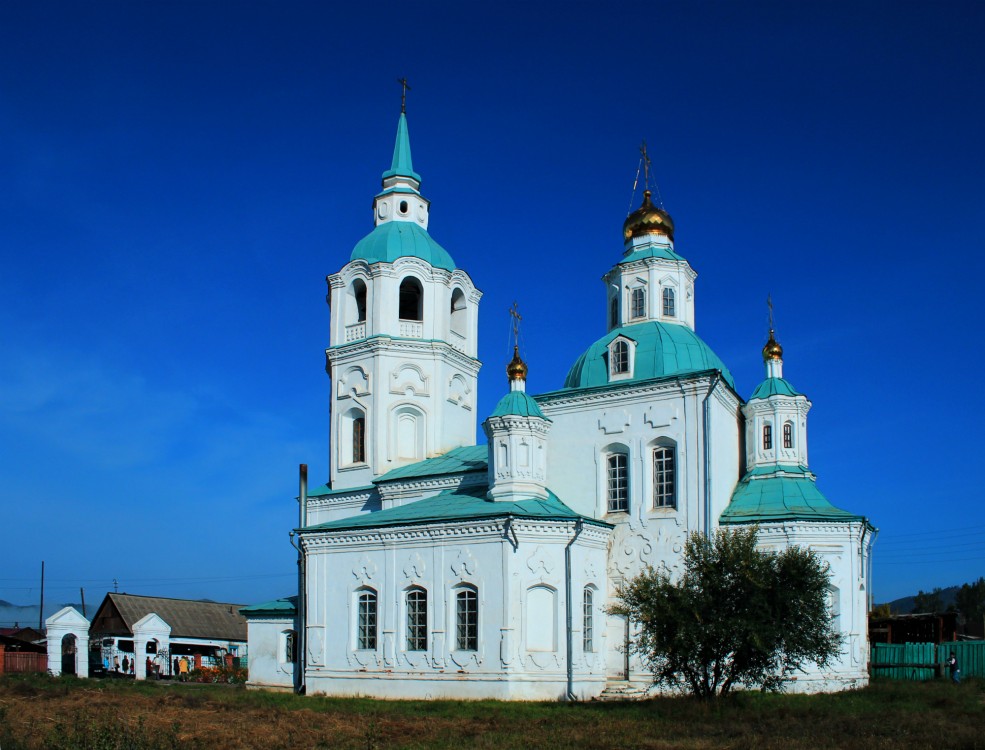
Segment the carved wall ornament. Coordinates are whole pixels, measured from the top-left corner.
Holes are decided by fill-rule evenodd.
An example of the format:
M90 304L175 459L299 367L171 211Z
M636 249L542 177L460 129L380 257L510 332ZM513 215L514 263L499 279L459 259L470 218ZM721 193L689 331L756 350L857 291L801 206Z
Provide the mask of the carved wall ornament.
M363 555L354 567L352 571L353 575L357 580L365 582L373 580L378 570L377 566L367 555Z
M546 552L542 546L537 546L533 552L528 558L526 563L532 574L544 577L549 576L554 568L555 564L550 555Z
M345 371L339 379L337 387L337 398L342 399L357 396L364 396L369 395L370 389L369 372L362 367L357 365L349 368Z
M647 409L644 415L643 421L654 428L670 427L678 418L678 414L677 409L669 405L650 405Z
M452 572L460 578L464 578L475 575L477 567L477 563L473 556L467 548L458 551L460 552L451 566Z
M407 560L403 568L404 577L410 580L419 580L423 578L426 568L425 562L419 553L414 552Z
M615 434L623 432L625 428L631 425L631 416L623 409L603 412L598 421L599 429L606 434Z
M413 364L404 364L392 372L390 378L390 393L397 394L423 396L429 396L429 379L418 366Z

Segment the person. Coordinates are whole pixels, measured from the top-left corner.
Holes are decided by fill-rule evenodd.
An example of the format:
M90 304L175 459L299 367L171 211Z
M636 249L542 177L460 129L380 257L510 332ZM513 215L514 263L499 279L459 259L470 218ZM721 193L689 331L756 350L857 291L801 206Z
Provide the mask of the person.
M125 674L129 673L129 666L130 666L128 657L125 655L123 659L123 663L122 663L124 675Z
M179 660L177 656L173 660L173 668L172 677L177 677L179 673Z
M181 681L186 681L188 673L189 667L189 662L186 656L182 656L179 663L179 672Z
M153 668L153 663L149 655L145 662L145 678L149 678L151 676Z
M960 669L956 658L956 654L953 650L947 663L949 668L951 680L954 684L960 684Z
M120 663L119 658L118 656L114 656L114 672L118 674L119 674L120 670Z

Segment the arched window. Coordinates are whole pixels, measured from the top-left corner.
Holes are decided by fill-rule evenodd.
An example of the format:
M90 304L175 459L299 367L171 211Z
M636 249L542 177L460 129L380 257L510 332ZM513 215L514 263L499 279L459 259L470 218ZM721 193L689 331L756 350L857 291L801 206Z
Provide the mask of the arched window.
M625 341L619 340L614 342L610 349L610 369L612 375L625 374L629 372L629 344Z
M407 277L399 285L399 308L398 312L400 320L415 321L423 321L423 290L420 281L413 277Z
M592 586L588 586L584 588L583 601L583 651L587 653L594 653L594 592Z
M469 585L458 590L455 596L456 608L456 649L462 651L478 651L478 628L479 622L477 590Z
M653 492L655 508L676 508L676 452L673 446L660 445L653 449Z
M646 316L646 297L644 288L636 288L631 291L631 318L636 319L642 318Z
M763 445L763 450L772 450L772 424L768 422L763 425L763 435L762 439Z
M628 455L624 453L610 453L606 459L606 482L607 508L608 512L625 512L629 511L628 494Z
M366 459L365 448L365 417L359 416L352 421L352 463L364 463Z
M351 292L353 297L355 318L354 322L362 322L366 321L367 289L366 284L360 279L356 279L352 285Z
M675 317L676 313L675 298L675 293L673 289L669 287L664 287L662 293L662 301L663 315L667 317Z
M783 447L786 449L793 449L793 424L789 421L783 424Z
M452 292L450 307L450 331L464 337L467 332L467 305L465 295L461 289L457 288Z
M287 630L282 632L282 640L281 663L294 663L297 657L296 648L296 632L292 630Z
M408 590L406 598L407 651L426 651L428 635L427 618L427 594L425 590L417 587Z
M610 301L610 308L609 312L610 320L610 328L616 328L619 324L619 301L618 296L613 296Z
M362 650L375 650L377 646L377 592L372 589L364 589L359 591L357 599L357 631L356 635L357 649Z

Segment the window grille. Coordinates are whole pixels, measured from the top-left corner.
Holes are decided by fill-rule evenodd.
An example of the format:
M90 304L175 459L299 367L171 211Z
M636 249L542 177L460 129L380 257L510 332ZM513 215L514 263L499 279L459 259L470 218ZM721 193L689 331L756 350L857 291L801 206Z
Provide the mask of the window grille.
M414 589L408 592L406 599L407 625L407 651L427 651L427 593L420 589Z
M612 345L611 353L612 375L624 374L629 372L629 345L624 341L617 341Z
M375 591L362 591L358 597L357 648L361 650L375 650L377 646L377 596Z
M667 317L675 317L676 313L675 306L675 293L673 289L668 287L665 287L662 292L663 315Z
M628 463L626 454L616 453L608 456L607 461L607 488L608 512L621 512L628 511Z
M457 635L457 649L463 651L478 651L478 597L475 589L467 588L459 591L456 595Z
M783 446L785 449L789 449L793 448L793 443L792 424L788 422L783 425Z
M641 288L632 289L631 296L631 317L634 319L642 318L646 316L645 301L645 291Z
M763 427L763 450L772 450L772 427L770 423L766 423Z
M661 446L655 449L653 453L653 467L654 507L676 507L675 478L676 480L675 451L673 447Z
M594 622L593 599L593 591L591 587L584 588L583 609L583 651L587 653L594 653Z

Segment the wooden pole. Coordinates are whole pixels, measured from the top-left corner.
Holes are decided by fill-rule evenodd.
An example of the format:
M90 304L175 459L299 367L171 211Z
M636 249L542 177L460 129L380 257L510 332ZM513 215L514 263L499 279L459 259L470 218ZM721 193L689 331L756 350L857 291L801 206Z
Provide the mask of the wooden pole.
M39 611L39 631L44 631L43 623L44 623L43 611L44 605L44 588L45 566L45 562L42 560L41 573L40 604Z

